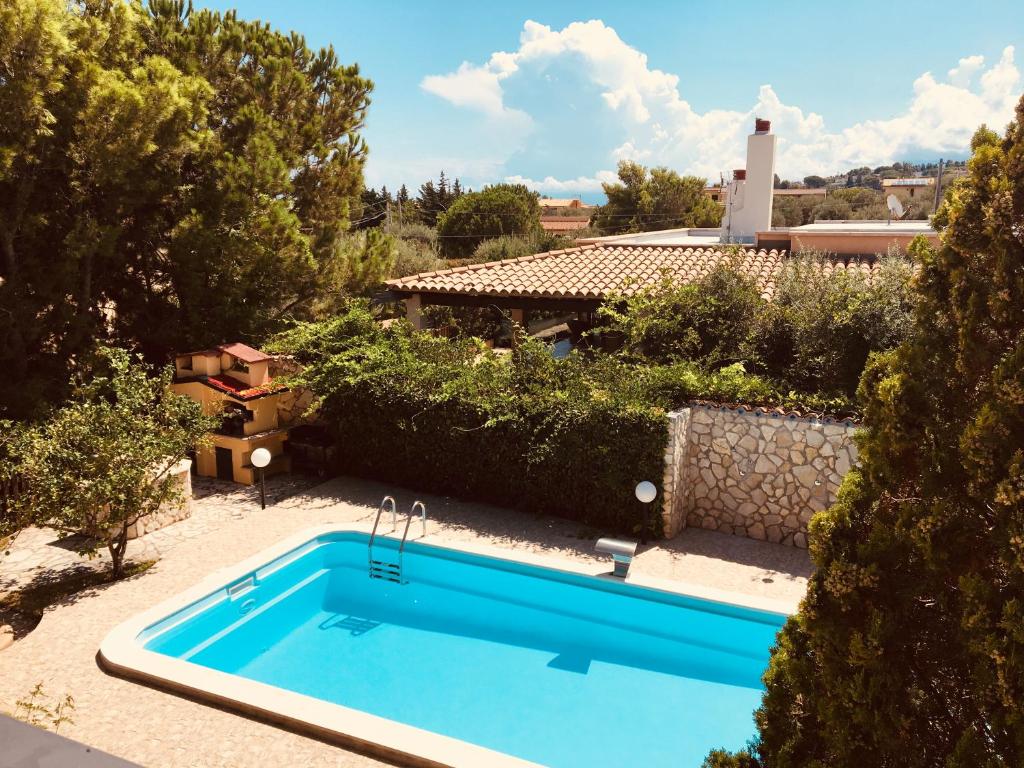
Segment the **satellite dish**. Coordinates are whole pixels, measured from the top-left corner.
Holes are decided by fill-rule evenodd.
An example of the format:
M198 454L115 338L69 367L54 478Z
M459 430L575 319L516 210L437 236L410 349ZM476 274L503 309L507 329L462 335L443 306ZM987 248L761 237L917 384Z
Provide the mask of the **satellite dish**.
M904 209L898 197L893 194L889 194L886 200L887 206L892 218L901 219L904 214Z

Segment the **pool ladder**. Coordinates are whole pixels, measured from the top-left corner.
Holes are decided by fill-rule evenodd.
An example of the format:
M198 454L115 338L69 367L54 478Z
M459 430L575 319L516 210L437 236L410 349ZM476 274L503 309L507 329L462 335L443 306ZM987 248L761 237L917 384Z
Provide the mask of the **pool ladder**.
M422 525L422 536L426 535L427 526L425 505L419 500L415 501L407 514L405 525L398 549L397 561L392 561L374 558L373 547L381 517L386 510L390 511L392 518L392 531L397 530L397 506L394 498L390 496L385 496L380 505L375 520L368 545L368 574L371 579L381 579L400 584L408 583L403 578L403 554L411 522L419 509Z

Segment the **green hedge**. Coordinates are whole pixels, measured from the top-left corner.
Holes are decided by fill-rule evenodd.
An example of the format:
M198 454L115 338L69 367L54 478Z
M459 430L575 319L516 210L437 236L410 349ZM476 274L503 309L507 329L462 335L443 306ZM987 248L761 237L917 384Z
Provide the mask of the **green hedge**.
M339 470L421 490L573 519L609 532L639 533L645 509L634 497L635 483L647 479L660 485L667 432L664 408L646 401L625 376L611 381L579 360L555 361L542 343L527 340L511 355L498 355L469 340L435 338L410 332L406 326L371 331L366 323L353 321L351 314L366 311L356 307L350 315L327 324L301 326L275 341L274 348L292 352L306 366L302 381L319 396L321 415L337 430ZM660 534L660 513L651 509L652 535ZM354 328L365 332L352 337Z

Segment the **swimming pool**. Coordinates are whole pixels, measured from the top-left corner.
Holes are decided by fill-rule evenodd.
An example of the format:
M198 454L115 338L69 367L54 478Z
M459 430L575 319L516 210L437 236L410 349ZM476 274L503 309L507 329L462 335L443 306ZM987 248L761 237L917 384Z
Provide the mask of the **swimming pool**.
M107 667L253 713L401 758L415 755L426 764L488 766L538 764L561 768L580 766L698 766L711 747L740 748L754 732L753 711L761 700L761 676L784 613L670 592L577 572L580 566L534 558L529 562L417 542L405 546L401 583L369 577L366 532L331 529L298 536L119 626L103 643L100 656ZM375 558L396 562L396 541L376 539Z

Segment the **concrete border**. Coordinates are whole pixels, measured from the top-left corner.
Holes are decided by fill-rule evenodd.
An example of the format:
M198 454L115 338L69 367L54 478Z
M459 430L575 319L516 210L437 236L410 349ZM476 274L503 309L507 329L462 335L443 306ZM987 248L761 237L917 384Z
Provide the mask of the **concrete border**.
M103 639L97 657L101 667L109 673L147 683L199 700L278 724L295 731L389 760L416 766L461 768L486 765L490 768L526 768L536 763L340 705L146 650L137 640L142 632L168 616L209 597L242 578L330 533L370 533L370 524L325 524L306 529L234 565L216 570L193 587L119 624ZM634 572L625 583L676 595L789 616L796 610L797 602L781 601L662 579L655 579ZM570 574L609 578L607 570L598 564L583 564L561 558L517 552L486 545L446 542L440 536L428 535L415 541L432 546Z

